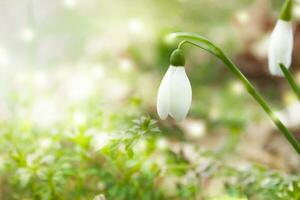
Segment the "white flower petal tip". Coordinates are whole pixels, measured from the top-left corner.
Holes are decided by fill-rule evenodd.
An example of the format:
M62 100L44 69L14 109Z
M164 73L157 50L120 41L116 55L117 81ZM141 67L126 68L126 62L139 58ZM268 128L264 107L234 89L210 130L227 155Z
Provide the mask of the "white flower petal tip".
M170 97L170 84L171 78L174 73L176 69L176 67L170 66L165 75L163 78L158 91L157 102L157 111L160 118L160 119L164 120L168 117L169 113Z
M288 68L289 68L291 64L293 47L293 33L292 26L291 22L286 21L282 20L278 20L278 21L271 35L270 40L268 53L269 69L270 73L275 76L284 76L283 73L280 68L279 63L285 64L284 65Z
M169 112L172 117L177 121L183 121L186 117L188 113L191 106L192 98L192 90L190 82L186 74L185 69L184 67L177 67L176 71L175 72L171 78L170 93L170 103Z
M170 66L163 79L160 85L157 98L157 111L160 119L165 120L169 115L177 121L179 122L184 120L188 113L191 106L192 98L192 90L190 82L186 74L184 67L176 67Z

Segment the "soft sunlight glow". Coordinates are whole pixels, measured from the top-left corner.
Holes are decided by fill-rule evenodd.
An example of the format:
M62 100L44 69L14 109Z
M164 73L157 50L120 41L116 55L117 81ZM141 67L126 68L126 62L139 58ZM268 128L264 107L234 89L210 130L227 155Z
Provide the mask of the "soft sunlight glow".
M31 42L35 37L35 33L33 29L28 27L28 28L23 29L21 32L21 39L25 42Z
M77 2L77 0L64 0L63 3L65 7L70 8L74 8L76 6Z
M91 144L96 152L97 151L98 151L105 147L113 138L112 135L109 134L105 132L96 132L98 133L94 133L92 138Z
M128 94L129 93L129 89L128 85L124 82L121 82L116 80L112 80L112 82L108 84L109 86L109 88L107 88L104 94L107 99L111 101L120 101L124 99Z
M31 117L34 124L41 127L50 127L52 126L60 120L62 116L62 108L61 110L55 102L48 99L42 99L40 100L39 100L33 105Z
M163 150L167 149L168 145L167 140L164 138L160 138L159 140L158 138L156 145L158 149Z
M128 25L130 32L135 33L141 33L143 30L144 29L143 24L139 19L133 19L129 21L128 24Z
M94 90L93 90L95 85L92 80L87 74L82 71L78 71L78 72L70 74L67 77L63 87L63 94L65 94L70 102L76 103L87 99L91 96Z
M6 49L5 48L0 46L0 69L1 67L1 66L5 66L9 64L11 60L11 59Z
M243 84L237 81L235 81L231 83L230 87L233 93L238 94L242 94L244 92L244 88Z
M80 112L76 112L75 114L74 112L73 120L76 126L77 125L83 125L86 121L86 117L84 113Z
M48 138L44 138L39 141L40 147L40 148L45 149L49 148L53 143L54 142L50 139Z
M33 75L34 86L41 90L42 91L43 91L48 88L50 84L49 80L49 76L47 76L47 75L44 71L38 70L40 71L36 71Z
M189 136L193 138L199 138L205 135L206 131L206 126L204 122L203 121L195 120L185 120L181 125L182 127Z
M104 66L103 66L99 64L95 64L97 65L93 65L91 68L91 76L92 76L96 79L102 78L106 75L105 74Z
M128 72L132 70L133 68L133 64L131 60L129 59L122 59L120 62L120 69L124 72Z
M249 13L245 11L239 11L236 15L237 20L242 24L244 24L248 23L251 18L250 17Z

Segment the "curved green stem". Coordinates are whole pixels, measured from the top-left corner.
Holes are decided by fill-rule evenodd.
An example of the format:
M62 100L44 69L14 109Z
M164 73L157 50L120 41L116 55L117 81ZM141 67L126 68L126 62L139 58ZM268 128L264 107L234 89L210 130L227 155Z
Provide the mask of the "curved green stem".
M297 84L289 70L281 63L279 65L284 75L292 89L294 91L300 101L300 89Z
M286 127L264 99L255 88L242 73L234 63L225 55L221 49L204 37L194 33L182 32L180 33L173 33L171 37L180 39L184 40L180 43L179 48L181 48L186 43L188 43L198 47L207 51L211 53L223 61L223 62L228 68L231 72L237 76L247 90L250 95L255 99L270 118L285 137L288 141L294 148L300 156L300 144L293 135Z

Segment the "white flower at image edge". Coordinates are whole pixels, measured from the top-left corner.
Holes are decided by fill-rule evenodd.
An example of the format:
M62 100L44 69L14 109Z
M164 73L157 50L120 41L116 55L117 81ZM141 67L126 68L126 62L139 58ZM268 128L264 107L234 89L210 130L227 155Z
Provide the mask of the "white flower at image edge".
M280 68L279 63L280 63L284 64L286 68L289 68L291 64L292 57L293 43L293 35L292 26L291 22L279 19L271 35L269 46L268 56L269 64L269 69L271 74L277 76L283 76L283 73Z
M157 111L159 116L162 120L166 119L169 115L179 122L185 119L187 115L191 105L192 97L192 91L190 82L186 74L185 70L186 69L182 66L175 67L171 65L167 71L160 85L157 98Z

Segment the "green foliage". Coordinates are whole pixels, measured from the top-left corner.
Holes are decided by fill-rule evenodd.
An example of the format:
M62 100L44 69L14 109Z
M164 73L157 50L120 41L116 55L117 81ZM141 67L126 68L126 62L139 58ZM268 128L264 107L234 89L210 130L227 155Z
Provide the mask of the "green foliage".
M2 149L8 152L4 166L1 170L1 184L5 185L3 189L4 199L70 199L76 197L76 199L91 199L98 194L104 194L107 199L175 199L197 199L201 198L228 199L298 199L300 194L299 177L295 176L290 177L276 172L268 172L265 168L253 166L245 170L239 170L231 167L215 153L204 152L195 148L200 159L191 164L184 156L172 151L172 145L163 146L159 144L162 136L154 120L149 117L141 117L132 119L130 123L126 123L127 128L116 135L109 133L105 136L112 136L107 143L104 142L108 137L100 137L100 146L94 146L98 136L104 133L99 132L93 133L88 129L76 129L69 134L54 135L39 143L40 136L33 138L21 138L12 136L15 144L32 144L20 147L14 146L11 139L1 143L5 146L10 146L8 150ZM203 189L207 180L221 180L223 197L211 197ZM119 126L124 126L122 117L130 117L123 115L119 120ZM8 134L3 132L2 136Z

